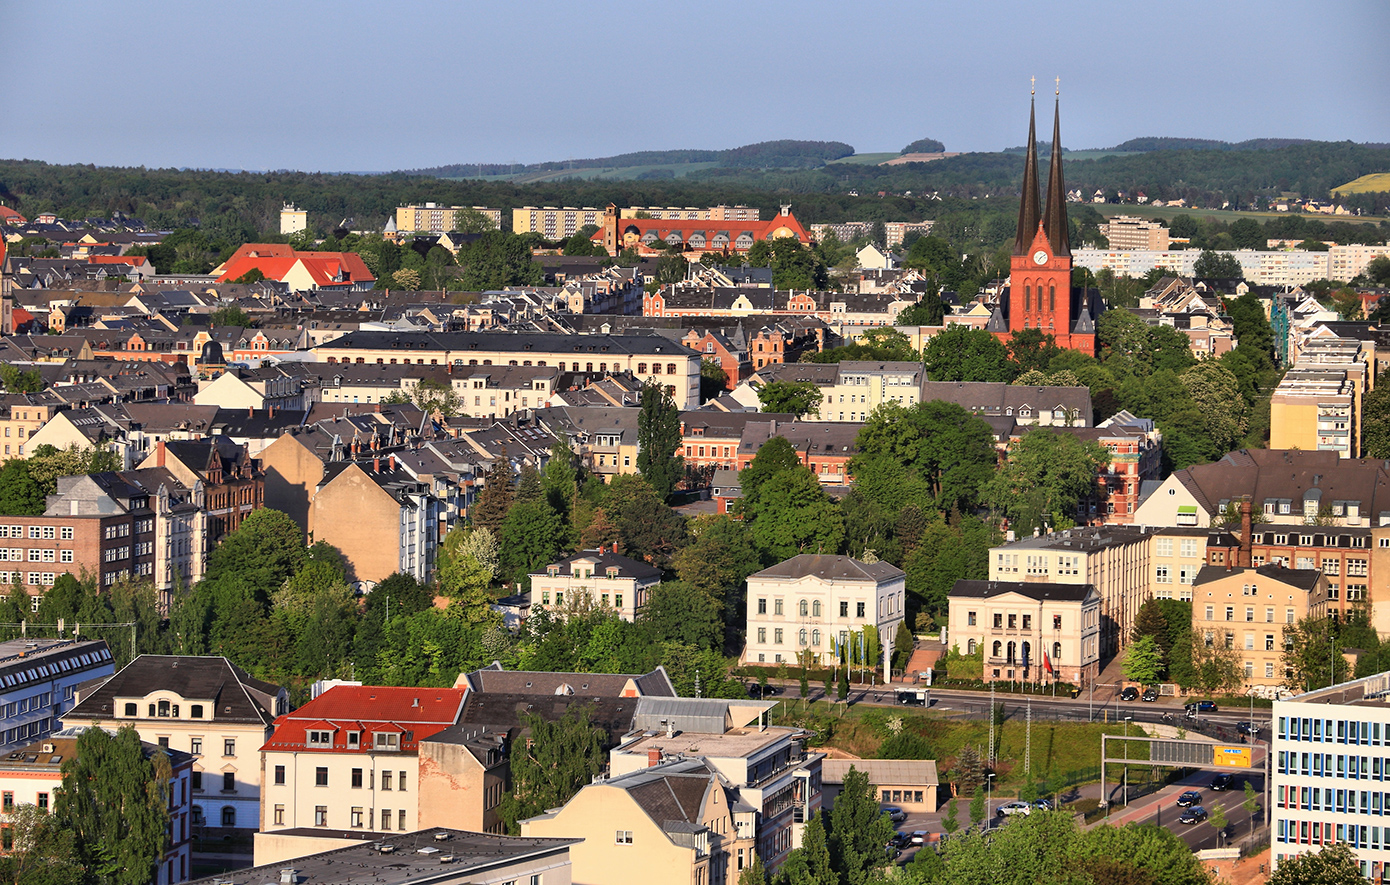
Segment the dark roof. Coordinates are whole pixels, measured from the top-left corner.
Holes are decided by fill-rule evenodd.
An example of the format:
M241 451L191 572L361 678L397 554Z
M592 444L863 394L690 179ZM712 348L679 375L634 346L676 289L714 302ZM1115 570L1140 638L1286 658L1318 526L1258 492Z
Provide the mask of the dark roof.
M614 746L631 730L638 699L634 697L600 696L592 690L581 694L490 692L469 692L457 725L506 731L514 735L525 731L522 714L535 714L548 721L558 721L572 708L589 708L589 723L605 732L605 746Z
M695 356L694 352L664 337L655 335L572 335L537 333L464 332L422 332L418 333L355 331L320 346L316 349L359 348L457 352L460 356L470 350L518 352L535 351L544 353L601 351L605 349L616 354L668 354L680 356Z
M251 677L243 670L221 656L185 656L141 655L109 679L66 714L65 720L106 720L115 718L113 704L116 697L143 697L156 690L167 690L189 699L212 699L216 708L212 722L253 722L271 726L276 712L276 698L283 690L278 686Z
M1025 150L1025 168L1021 191L1022 195L1013 250L1012 255L1023 255L1029 250L1041 219L1041 208L1039 202L1039 185L1037 164L1035 108L1030 101L1030 113L1029 128Z
M617 568L619 577L640 579L649 578L661 578L662 570L651 565L613 552L603 552L598 550L588 549L579 551L565 558L549 563L549 566L559 566L561 570L575 562L583 560L596 562L595 572L605 574L609 568Z
M1290 569L1276 563L1262 566L1253 569L1235 568L1228 568L1220 566L1205 566L1197 574L1194 585L1200 585L1237 574L1253 572L1262 577L1269 578L1306 591L1314 590L1323 576L1322 571L1317 569Z
M1092 584L1067 584L1044 582L1023 582L976 580L957 580L948 596L986 599L1009 593L1017 593L1038 601L1068 601L1083 602L1089 597L1097 592Z
M906 576L905 572L889 563L881 561L865 563L848 556L811 554L801 554L755 574L753 578L781 578L796 579L810 576L834 580L884 581Z
M510 671L502 669L499 663L472 672L463 677L474 693L504 692L551 695L563 694L566 686L576 695L618 697L630 680L635 680L641 695L675 697L677 694L664 668L659 666L647 674L611 674L528 671Z

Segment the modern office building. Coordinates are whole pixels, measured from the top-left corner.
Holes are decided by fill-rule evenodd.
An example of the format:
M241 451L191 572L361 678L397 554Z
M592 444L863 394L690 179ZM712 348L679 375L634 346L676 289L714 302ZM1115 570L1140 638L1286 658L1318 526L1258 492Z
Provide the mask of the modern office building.
M113 657L105 641L34 639L15 639L0 643L0 725L3 742L0 752L7 752L45 737L59 728L59 720L73 707L77 687L84 682L114 674Z
M1275 869L1287 858L1339 843L1346 844L1358 858L1362 875L1377 883L1390 868L1390 756L1390 672L1385 672L1275 701L1270 749L1273 770L1270 793L1272 862Z

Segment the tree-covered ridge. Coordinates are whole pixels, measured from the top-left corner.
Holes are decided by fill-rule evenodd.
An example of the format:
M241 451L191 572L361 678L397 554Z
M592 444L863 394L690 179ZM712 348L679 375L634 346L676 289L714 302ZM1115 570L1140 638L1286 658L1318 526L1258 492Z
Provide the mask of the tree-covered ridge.
M405 174L435 176L448 178L465 176L506 175L556 171L578 168L624 168L649 165L700 163L714 162L733 167L789 167L818 166L828 161L854 155L854 148L846 143L833 141L774 140L719 150L685 149L631 152L608 157L577 159L529 164L467 163L411 170Z
M1271 150L1301 144L1314 143L1309 139L1269 138L1253 139L1233 143L1228 141L1194 138L1168 137L1141 137L1128 140L1105 150L1123 152L1144 152L1166 150L1207 150L1228 151L1251 150Z

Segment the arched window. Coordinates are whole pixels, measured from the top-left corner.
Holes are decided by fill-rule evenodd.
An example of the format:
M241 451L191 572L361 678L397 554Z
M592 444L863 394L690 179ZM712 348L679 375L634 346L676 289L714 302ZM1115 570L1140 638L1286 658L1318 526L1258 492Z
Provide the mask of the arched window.
M222 806L221 815L222 826L227 827L234 827L236 824L236 812L234 807L230 806Z
M133 717L137 716L137 705L131 701L124 704L124 715L128 717Z
M191 808L192 822L194 826L200 826L205 824L205 820L203 810L200 805L193 805Z
M821 603L818 599L812 602L812 615L817 618L821 617L822 612Z
M821 632L817 629L811 631L811 642L812 646L819 647L821 643Z
M1054 642L1052 649L1052 664L1055 668L1058 664L1062 655L1062 646L1060 642Z
M1031 286L1025 285L1024 289L1025 301L1025 311L1031 310Z
M976 640L972 638L968 640L967 647L967 654L972 656L975 654L977 646Z
M1001 655L1002 643L996 640L993 644L992 649L992 658L998 659Z
M1012 664L1016 661L1017 643L1011 640L1007 645L1007 653L1006 660L1008 664Z
M170 702L167 700L160 700L158 703L158 716L162 718L168 718L170 715Z
M808 614L808 604L807 600L803 599L799 603L799 615L805 618Z
M808 631L804 628L800 629L798 638L800 646L806 646L808 643Z
M1055 297L1055 285L1049 285L1049 310L1054 311L1056 310Z
M1029 665L1033 664L1031 650L1031 643L1026 641L1022 643L1022 662Z

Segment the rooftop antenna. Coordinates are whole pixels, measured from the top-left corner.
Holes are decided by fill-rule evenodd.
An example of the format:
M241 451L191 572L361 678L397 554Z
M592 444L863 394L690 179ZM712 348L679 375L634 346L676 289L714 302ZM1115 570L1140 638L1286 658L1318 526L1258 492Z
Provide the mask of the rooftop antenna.
M1035 95L1036 89L1035 90L1036 81L1036 77L1032 76L1030 79L1030 95Z

